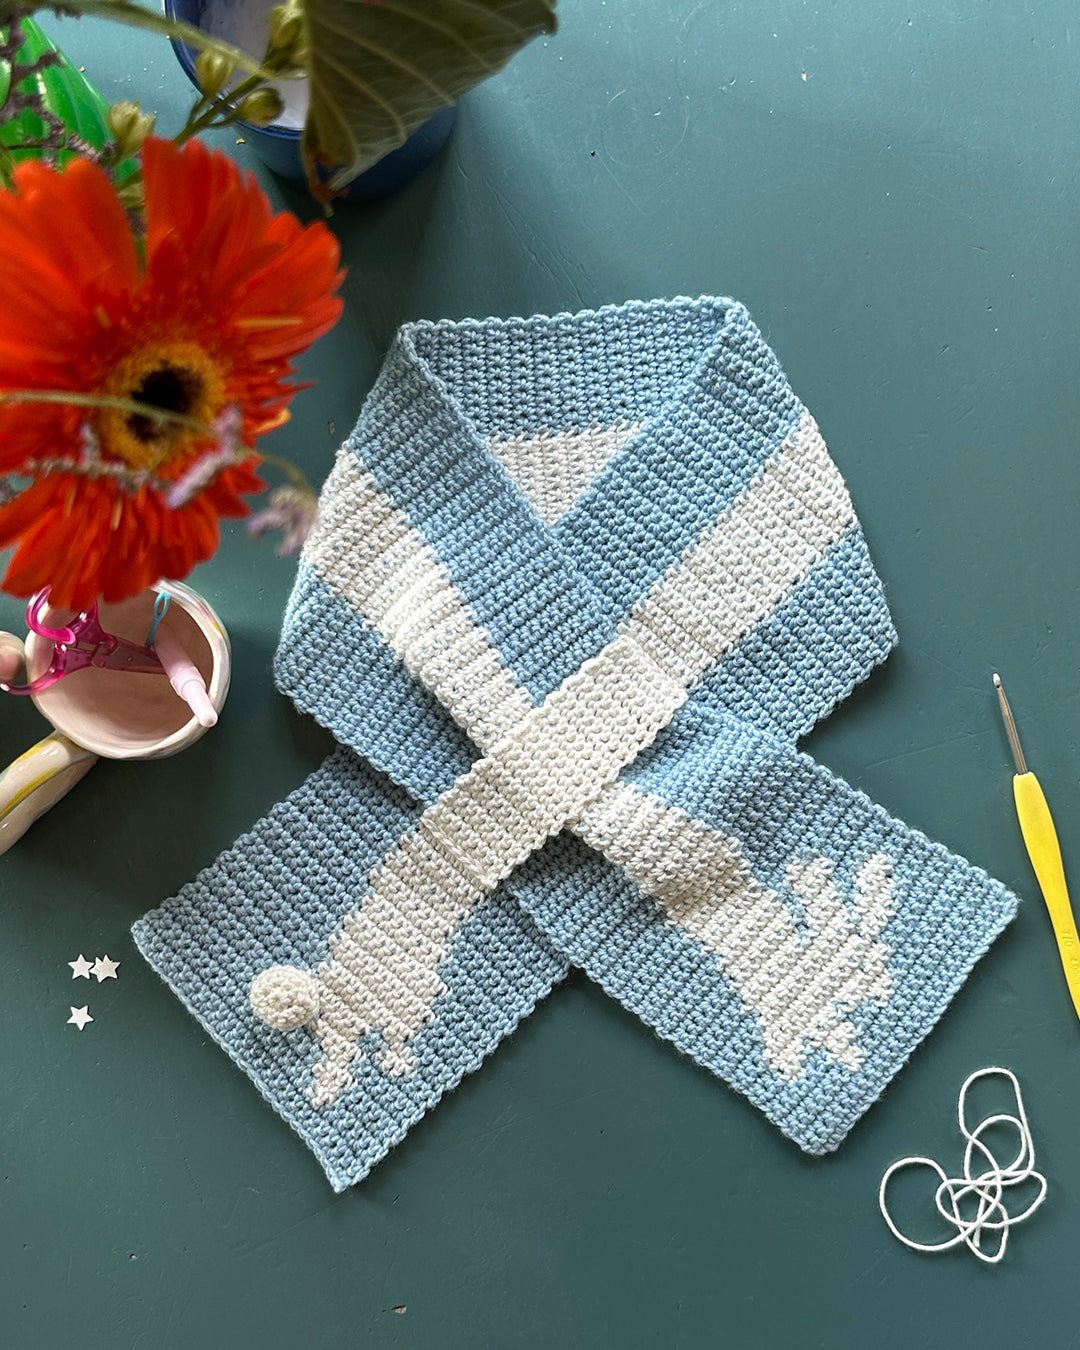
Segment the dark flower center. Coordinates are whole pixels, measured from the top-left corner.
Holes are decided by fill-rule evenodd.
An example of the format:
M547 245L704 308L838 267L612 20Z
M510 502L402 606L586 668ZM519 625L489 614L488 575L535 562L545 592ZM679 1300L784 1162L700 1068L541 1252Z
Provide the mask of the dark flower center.
M185 416L190 416L198 404L203 390L203 382L197 372L172 365L165 365L148 373L138 388L132 391L132 397L135 401ZM128 416L128 426L131 434L143 443L149 443L161 437L164 430L167 435L170 429L146 414L133 413Z
M120 406L103 410L94 421L104 456L123 461L136 470L166 470L166 476L206 448L215 437L214 422L226 404L225 373L218 359L198 344L181 339L173 341L146 341L115 362L100 391ZM188 423L157 417L148 409L189 419ZM130 407L132 401L147 408L146 413Z

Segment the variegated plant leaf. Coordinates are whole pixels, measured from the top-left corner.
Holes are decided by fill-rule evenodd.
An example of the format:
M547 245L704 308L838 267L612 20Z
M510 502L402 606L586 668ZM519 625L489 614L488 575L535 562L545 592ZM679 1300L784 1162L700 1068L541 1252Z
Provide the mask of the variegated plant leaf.
M332 169L326 186L330 193L341 189L365 169L402 144L425 121L503 65L532 37L555 29L554 0L303 0L310 76L310 104L300 146L312 188L318 192L316 164Z
M35 63L48 53L54 54L56 64L47 66L23 81L21 87L29 93L31 85L43 107L91 146L101 150L110 136L106 120L108 104L31 19L23 17L20 22L24 40L15 64L25 67ZM0 124L0 143L12 148L11 161L37 157L40 151L21 147L41 140L48 131L40 116L29 107ZM8 64L0 63L0 101L7 97L11 72ZM60 155L60 163L68 156Z

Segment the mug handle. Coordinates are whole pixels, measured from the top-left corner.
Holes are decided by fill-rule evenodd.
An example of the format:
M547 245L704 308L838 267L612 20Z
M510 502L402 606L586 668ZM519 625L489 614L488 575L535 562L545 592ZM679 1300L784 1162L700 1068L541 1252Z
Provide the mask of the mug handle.
M22 836L32 823L48 810L84 776L97 760L98 756L80 746L61 733L54 731L14 761L0 776L0 854L4 853Z

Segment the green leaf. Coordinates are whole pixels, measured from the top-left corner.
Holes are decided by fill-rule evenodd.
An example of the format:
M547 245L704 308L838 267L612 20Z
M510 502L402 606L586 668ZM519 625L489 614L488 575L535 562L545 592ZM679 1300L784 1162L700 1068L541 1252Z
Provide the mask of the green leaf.
M100 150L109 138L106 116L107 104L103 98L32 20L23 17L21 26L25 40L18 54L17 65L30 65L47 53L58 53L59 62L40 71L22 82L22 89L36 88L46 109L60 119L67 128ZM42 138L47 130L41 118L28 108L15 118L0 123L0 142L11 147ZM0 98L6 97L11 69L0 63ZM36 155L34 151L14 150L11 159L16 160Z
M318 193L315 164L333 168L327 184L330 194L346 187L355 177L405 141L427 119L501 67L535 35L555 30L554 0L302 0L309 54L310 103L300 146L311 186Z
M46 107L68 126L96 148L102 148L110 136L106 118L108 105L102 96L61 52L59 65L44 69L38 77ZM50 49L55 45L42 34L43 41Z

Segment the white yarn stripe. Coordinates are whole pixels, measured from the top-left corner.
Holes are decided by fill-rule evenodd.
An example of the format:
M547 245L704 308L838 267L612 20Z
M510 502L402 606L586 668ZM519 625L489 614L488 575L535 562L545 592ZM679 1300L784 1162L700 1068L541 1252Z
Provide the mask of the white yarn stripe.
M764 1059L788 1082L802 1073L808 1052L817 1046L854 1071L865 1060L848 1014L870 999L884 1003L894 990L887 962L891 952L877 938L893 911L890 864L883 854L868 855L855 880L855 906L850 909L834 885L832 864L822 857L792 862L786 871L791 893L800 899L804 926L797 925L792 908L754 878L737 840L710 829L659 798L619 782L608 789L579 824L579 834L661 904L668 919L714 954L748 1010L757 1015L764 1041Z
M493 642L444 565L406 516L379 488L350 451L341 450L321 495L318 525L305 546L303 557L321 579L377 630L408 670L435 696L483 750L532 709L533 701L505 665Z
M427 1019L442 987L437 972L456 924L534 851L582 811L654 738L688 696L683 686L667 678L631 637L622 634L572 675L424 812L415 830L401 841L369 878L369 893L330 943L328 957L313 975L320 1009L314 1028L327 1057L313 1072L312 1099L317 1105L331 1102L345 1084L361 1038L376 1028L384 1035L381 1063L389 1073L407 1073L413 1066L411 1040ZM403 954L393 943L400 928L414 949ZM402 917L419 921L417 935L410 935Z
M429 689L483 751L533 706L445 566L407 516L380 489L350 451L342 450L322 493L319 522L302 555L322 580L378 631L408 670ZM676 677L693 686L769 614L855 520L851 500L813 419L807 414L730 509L659 579L623 625Z
M543 432L534 436L488 437L487 448L505 467L542 520L550 526L569 510L608 462L639 429L640 423L621 422L606 426L594 426L581 431Z
M692 687L772 612L831 543L855 520L852 501L812 418L807 414L730 510L682 554L637 606L625 626L673 677Z
M819 1044L853 1067L861 1052L841 1011L878 994L879 978L838 989L829 950L849 951L828 884L818 884L818 912L832 915L795 965L783 966L800 942L787 905L755 882L737 843L632 786L610 782L572 810L562 798L554 831L577 816L574 832L618 864L663 906L669 918L714 952L746 1003L761 1018L770 1064L787 1077L800 1072L805 1044ZM498 823L512 801L521 802L520 783L478 766L463 780L483 798L472 830L439 810L374 873L371 893L331 940L327 959L316 972L322 1013L314 1026L328 1059L314 1071L313 1101L332 1101L347 1081L361 1038L375 1027L384 1033L383 1067L400 1074L412 1067L410 1044L444 991L438 972L456 929L519 853L540 826L527 818L535 788L527 788L513 832ZM319 525L305 548L305 559L328 585L381 634L408 670L425 684L490 759L498 743L531 720L535 708L435 552L349 451L342 451L323 492ZM620 630L662 670L682 696L779 603L855 519L849 497L808 414L725 515L699 539L649 592ZM761 965L759 943L738 916L747 905L762 929L756 936L785 954ZM801 998L778 977L781 970L812 969ZM665 859L697 860L673 879ZM884 969L884 950L870 952L869 970ZM401 868L418 878L421 894L405 882Z

